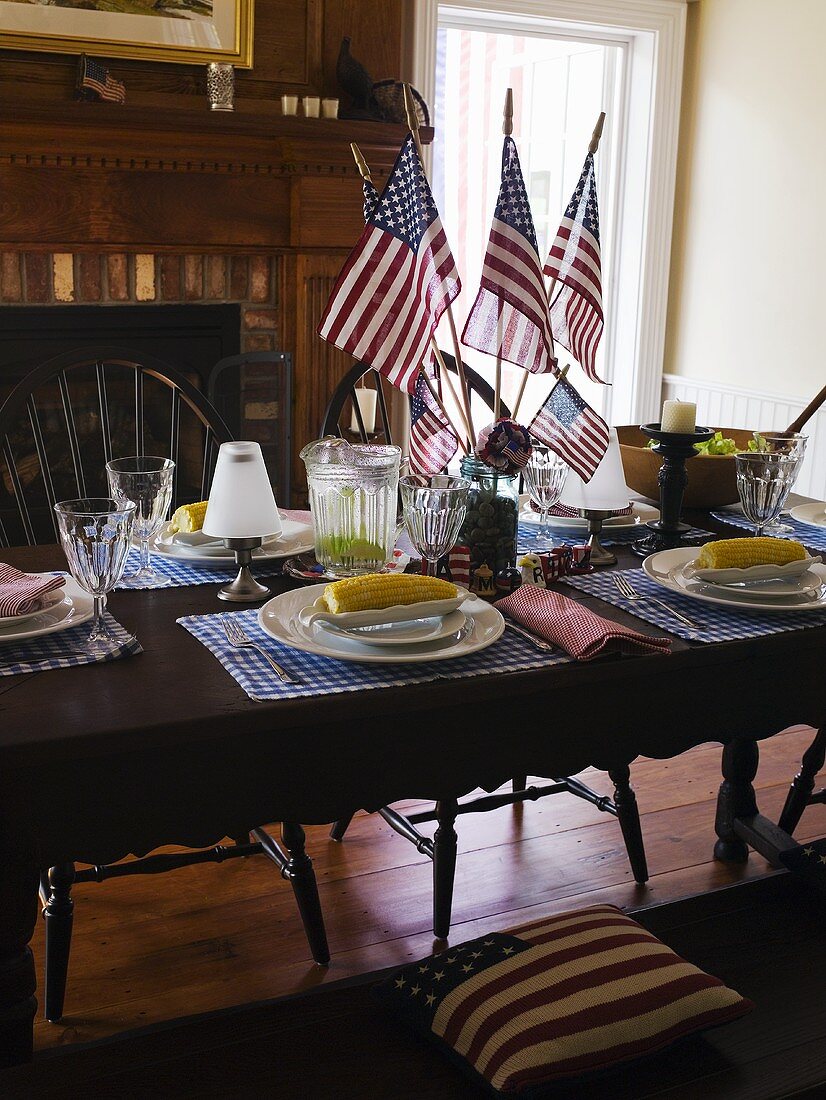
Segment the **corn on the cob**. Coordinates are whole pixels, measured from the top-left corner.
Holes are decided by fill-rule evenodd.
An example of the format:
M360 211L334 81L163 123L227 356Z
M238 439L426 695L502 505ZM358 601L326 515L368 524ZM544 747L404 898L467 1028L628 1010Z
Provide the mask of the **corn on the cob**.
M702 547L696 561L696 568L747 568L758 565L771 564L783 565L789 562L803 559L808 555L803 545L797 541L764 537L748 537L709 542Z
M324 599L330 612L337 613L379 609L401 604L410 604L423 601L455 598L458 594L457 586L444 580L413 574L368 574L332 582L324 589Z
M208 502L204 501L181 506L174 512L171 522L171 528L173 532L192 533L202 529Z

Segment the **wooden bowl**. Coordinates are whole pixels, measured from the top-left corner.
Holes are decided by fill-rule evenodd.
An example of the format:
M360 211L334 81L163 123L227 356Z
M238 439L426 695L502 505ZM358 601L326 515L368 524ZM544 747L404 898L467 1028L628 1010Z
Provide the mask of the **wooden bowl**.
M688 480L683 503L683 507L709 510L735 503L739 500L736 484L735 455L699 456L686 461ZM647 438L635 424L616 427L627 485L638 493L655 501L659 500L658 474L662 463L662 458L646 446ZM727 428L713 428L722 432L724 437L733 439L738 446L745 450L753 433L747 430Z

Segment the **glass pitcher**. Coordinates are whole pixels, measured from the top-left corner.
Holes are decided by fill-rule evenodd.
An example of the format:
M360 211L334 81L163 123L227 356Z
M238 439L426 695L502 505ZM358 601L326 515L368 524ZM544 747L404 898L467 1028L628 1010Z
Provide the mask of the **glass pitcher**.
M299 454L307 469L310 506L313 518L316 558L325 571L340 576L350 576L381 571L392 558L397 528L397 496L401 452L399 447L390 445L352 444L334 436L308 443Z

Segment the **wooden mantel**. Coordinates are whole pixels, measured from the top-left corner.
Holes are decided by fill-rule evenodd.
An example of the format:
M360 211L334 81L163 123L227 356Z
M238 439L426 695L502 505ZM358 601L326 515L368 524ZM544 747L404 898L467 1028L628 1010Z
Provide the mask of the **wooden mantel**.
M348 144L358 140L378 180L388 172L406 130L397 124L263 116L251 113L214 114L189 109L150 114L146 110L105 103L80 104L42 111L32 109L0 121L0 248L54 251L149 249L267 250L350 247L359 233L361 213L360 184Z

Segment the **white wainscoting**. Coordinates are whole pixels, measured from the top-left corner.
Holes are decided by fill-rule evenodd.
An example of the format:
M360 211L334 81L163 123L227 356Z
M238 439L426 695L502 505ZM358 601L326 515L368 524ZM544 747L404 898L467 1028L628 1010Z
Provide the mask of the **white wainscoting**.
M674 375L663 375L663 397L696 402L698 423L714 426L758 430L786 428L805 407L814 395L799 399L776 394L758 392L725 384L712 383ZM806 458L796 485L796 492L819 499L826 499L826 408L822 408L808 423L804 430L809 436Z

